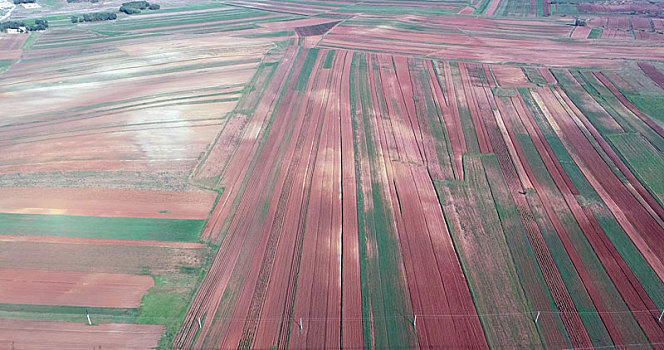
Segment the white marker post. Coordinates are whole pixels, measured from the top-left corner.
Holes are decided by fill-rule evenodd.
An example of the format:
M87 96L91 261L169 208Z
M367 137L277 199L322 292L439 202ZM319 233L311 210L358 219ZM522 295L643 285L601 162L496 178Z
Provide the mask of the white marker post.
M89 313L86 309L86 314L88 322L88 324L91 326L92 325Z
M539 310L535 319L535 323L537 324L538 322L538 320L540 316L540 313Z
M658 319L658 323L659 322L661 323L662 321L663 316L664 318L664 309L663 309Z
M418 315L414 315L414 318L413 325L416 331L417 316Z
M201 319L199 316L198 319L199 329L202 329L202 324Z
M302 319L300 316L299 323L299 328L301 332L303 330L303 326Z

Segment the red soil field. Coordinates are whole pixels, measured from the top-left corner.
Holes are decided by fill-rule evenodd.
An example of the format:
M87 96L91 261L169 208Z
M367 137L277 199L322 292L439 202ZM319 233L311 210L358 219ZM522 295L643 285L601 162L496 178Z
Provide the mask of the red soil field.
M10 270L31 270L94 273L110 273L133 274L138 275L148 273L155 275L160 275L180 272L182 268L198 268L204 264L208 250L202 244L195 247L179 247L155 245L146 245L154 242L142 242L138 245L132 245L130 241L111 242L104 240L81 240L73 239L43 242L31 240L6 240L4 238L0 243L4 250L0 256L0 268Z
M30 35L24 34L15 34L11 35L4 35L0 36L0 60L12 60L19 59L22 54L22 46Z
M242 18L238 19L219 21L213 21L201 23L188 24L171 26L159 27L151 28L137 29L130 32L135 33L147 33L157 31L163 31L183 29L194 29L203 27L204 28L209 26L220 25L225 25L232 24L238 22L246 22L247 18ZM266 18L275 17L278 15L267 16L261 17L261 19Z
M135 308L140 307L142 298L154 284L152 277L137 275L64 272L57 272L26 270L0 270L0 303L46 305Z
M663 89L664 89L664 75L650 63L646 62L639 62L638 65L645 74L656 83Z
M216 193L210 192L176 192L154 191L139 191L125 190L66 188L0 188L0 213L38 214L50 214L80 216L115 217L156 218L201 220L206 219L215 201Z
M22 321L18 320L0 320L0 349L4 350L43 349L65 349L80 350L93 348L112 349L154 349L165 330L165 326L157 325L113 324L108 324L89 326L83 323L53 322Z
M302 331L294 330L290 338L289 347L298 348L338 348L340 336L334 334L339 332L339 320L341 308L340 291L340 279L334 278L339 271L341 254L338 243L341 235L341 223L340 219L341 197L335 193L340 190L340 176L337 169L338 162L335 158L339 153L339 146L335 143L341 139L337 133L339 124L334 122L335 116L328 110L324 110L320 138L321 138L312 179L310 200L302 250L301 266L298 276L298 287L293 308L293 316L308 319ZM324 87L327 81L334 88L327 91L331 95L339 92L335 88L341 80L330 81L330 70L324 70L318 79ZM328 324L336 320L337 324L333 326L332 334L328 337ZM323 95L319 104L322 108L327 96ZM336 78L340 79L341 75L337 73Z
M261 23L259 25L264 28L268 29L275 32L286 30L293 30L298 27L302 27L316 25L331 22L329 18L317 18L307 18L288 21Z
M664 59L664 55L655 48L646 44L637 44L638 49L607 41L595 42L578 41L574 43L550 40L554 37L569 37L570 26L550 24L544 27L540 22L536 28L532 23L525 21L514 23L492 19L459 17L428 21L427 26L431 28L431 32L397 30L389 28L378 28L347 24L335 27L323 39L320 45L324 47L340 47L364 50L410 54L430 55L444 59L465 59L491 63L514 62L541 64L552 66L615 66L616 62L610 59L631 59L654 60ZM512 37L515 31L519 33L529 33L520 38ZM458 28L465 28L462 33Z
M479 318L470 317L466 320L458 320L451 318L426 317L429 315L439 315L475 313L470 294L465 287L465 279L458 263L452 242L441 211L437 209L437 200L434 195L435 191L423 167L410 167L394 162L393 166L396 184L403 213L404 230L402 237L402 250L412 259L406 259L406 264L413 264L410 268L406 267L406 272L410 271L409 280L414 315L421 315L417 328L421 347L434 347L483 348L487 346L480 332ZM432 264L435 260L438 265Z
M656 31L664 31L664 19L658 18L652 18L651 20Z
M342 230L343 234L342 239L343 254L342 269L342 311L341 315L344 320L342 324L343 343L341 345L345 348L359 348L363 346L362 322L362 308L360 270L360 258L358 232L358 221L357 212L351 205L344 205L342 215L343 225ZM352 125L352 117L350 107L350 71L352 60L352 53L345 51L346 57L343 68L340 99L341 144L342 198L349 203L356 203L357 192L355 167L348 164L355 164L354 145L354 139Z
M651 32L653 31L651 24L650 18L638 17L634 18L631 18L631 19L632 28L635 30Z
M330 7L311 5L303 6L281 2L275 1L244 1L234 0L229 3L235 6L242 7L285 13L308 16L306 15L314 15L330 11Z
M456 92L456 88L452 81L451 71L448 61L443 66L439 68L445 78L447 95L444 97L439 84L434 84L438 104L443 112L444 123L449 132L452 151L456 166L455 178L458 180L464 180L462 157L466 152L467 148L464 134L461 127L461 123L459 115L458 102ZM428 69L433 80L437 82L437 78L432 68Z
M107 239L93 239L51 236L22 236L0 235L0 242L24 242L47 243L67 244L78 245L100 245L125 246L148 247L176 248L185 249L200 249L205 247L205 245L200 243L180 242L146 241L113 240Z
M553 75L550 70L546 68L541 67L537 69L539 70L538 71L546 81L547 83L552 84L556 84L557 82L556 78Z
M661 11L659 3L579 3L578 12L605 12L588 15L591 26L571 26L572 19L543 1L544 18L470 17L483 1L445 3L234 0L211 9L155 12L104 23L58 26L38 34L24 54L25 35L0 37L0 60L22 58L1 75L0 107L12 112L0 118L0 213L208 220L198 243L112 240L0 235L0 304L136 308L160 275L157 289L169 285L168 274L205 270L181 325L85 325L84 314L80 323L0 321L0 349L155 348L165 333L173 348L426 348L483 349L491 347L568 348L658 346L664 342L664 329L653 314L664 303L664 208L632 172L632 165L613 149L607 136L641 132L643 141L661 145L664 131L632 95L660 95L664 86L661 18L613 12ZM264 16L247 31L243 19L177 24L174 16L245 10ZM489 1L484 16L506 12L536 17L537 1ZM112 32L123 24L157 21L162 15L170 26ZM604 28L601 39L587 40L594 27ZM148 173L164 182L142 181Z
M508 134L500 114L495 114L496 123L493 127L493 121L487 118L487 122L490 132L491 140L494 145L498 162L502 171L527 235L531 243L544 278L550 290L557 308L562 312L561 316L562 322L567 330L572 343L576 347L591 347L591 341L585 330L579 315L573 312L575 307L570 295L563 282L560 273L554 264L550 253L546 245L541 232L535 221L530 207L526 199L521 192L523 188L534 188L526 174L522 164L515 155L517 154L514 144ZM545 341L555 344L562 343L556 336L555 327L551 319L543 319L544 328L547 329ZM527 128L532 125L524 119L528 114L522 100L513 98L512 102L515 110L522 119ZM536 299L541 307L546 310L544 299L535 288L534 293L538 293L540 296ZM510 154L516 161L516 168L510 160ZM496 129L500 129L502 133L498 134Z
M515 67L500 65L493 65L491 67L493 74L496 79L499 86L506 87L531 87L532 85L528 80L521 67Z
M262 99L245 133L244 141L240 144L229 166L230 172L226 173L222 182L226 189L217 206L213 211L210 220L202 237L216 241L218 235L227 224L225 221L232 209L232 202L242 186L243 180L249 170L250 163L246 162L258 151L261 126L267 119L277 101L278 93L285 85L287 76L297 52L296 48L291 48L285 55L283 63L279 66L266 93L267 98ZM231 239L225 239L216 258L213 262L207 277L201 286L185 319L184 324L174 343L178 346L190 347L193 343L196 331L190 332L189 329L199 329L197 319L207 314L212 318L215 314L221 300L223 288L228 282L231 272L225 267L230 266L237 259L244 235L241 233L237 235L230 233ZM203 339L210 330L211 322L206 322L201 332ZM249 229L244 224L235 229ZM257 189L256 185L251 185L249 189ZM247 209L237 208L241 212Z
M571 38L578 39L586 39L592 30L592 28L588 26L576 26L571 36Z
M17 34L13 35L3 35L0 39L0 50L21 50L22 46L29 36L25 34Z
M597 253L627 304L634 313L635 317L648 338L655 343L661 342L664 336L652 317L642 311L655 309L654 305L634 276L606 236L600 233L601 229L593 216L587 216L576 200L571 197L559 183L564 196L574 215L586 234L590 242ZM602 186L596 178L595 180L590 170L586 169L581 160L576 158L577 163L591 183L598 189ZM548 91L543 96L549 95L547 105L556 106ZM562 120L557 118L560 127ZM560 115L556 113L551 113L555 117ZM625 338L626 343L631 341ZM571 151L573 158L576 156ZM587 167L592 168L595 164Z

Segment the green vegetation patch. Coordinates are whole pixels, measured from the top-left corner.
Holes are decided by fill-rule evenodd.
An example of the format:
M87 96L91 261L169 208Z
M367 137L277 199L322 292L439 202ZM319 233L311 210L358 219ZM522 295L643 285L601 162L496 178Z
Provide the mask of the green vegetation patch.
M84 238L111 239L198 242L198 236L204 225L205 220L150 219L138 218L116 218L29 214L4 214L0 215L0 234L20 235L53 236Z
M436 182L439 199L455 245L474 301L490 347L502 348L517 344L527 347L542 343L534 323L520 315L503 315L497 318L491 313L497 304L516 312L531 313L522 285L523 276L518 273L510 249L508 245L502 225L510 225L507 221L501 223L501 214L504 221L510 215L506 200L496 201L484 168L484 159L488 158L487 163L493 163L493 168L497 167L494 156L477 155L464 155L463 160L466 182L450 181L444 183ZM496 294L491 286L500 286L502 293ZM517 220L509 230L517 229L520 225ZM529 254L529 247L523 247L521 254ZM488 251L482 247L492 247ZM453 205L449 198L454 198Z
M374 106L369 78L369 68L368 55L355 53L351 68L351 98L353 118L353 128L355 140L356 168L371 172L371 184L363 184L358 170L356 181L357 186L357 203L359 230L362 295L362 313L365 320L371 319L375 322L363 322L363 331L365 346L379 348L406 348L415 347L417 343L416 335L411 325L412 310L404 283L405 279L401 267L403 263L397 234L392 228L391 223L393 219L386 199L389 193L380 180L383 175L380 162L380 158L376 156L376 145L379 141L372 136L378 133L371 126L372 111L376 108L386 109L383 99L379 99L380 106ZM371 189L367 196L362 188L367 185ZM382 94L380 86L376 86L378 94ZM373 69L379 69L375 59ZM373 78L378 79L378 74Z
M486 11L492 0L483 0L479 7L476 10L475 8L474 14L483 15ZM494 1L498 1L500 0L496 0Z
M295 90L299 91L304 92L308 84L310 76L317 60L319 52L319 49L311 49L308 53L304 63L304 65L297 79L297 84L296 82Z
M0 60L0 73L4 72L6 70L12 65L14 61L12 60Z
M546 85L548 81L546 81L535 67L523 67L523 70L529 80L530 81L535 84L542 85Z
M614 146L619 152L633 172L651 193L659 200L660 204L664 202L664 179L661 174L664 174L664 156L639 134L635 133L629 133L627 134L621 134L611 135L608 137Z
M136 323L139 313L139 309L135 308L113 308L91 307L67 306L35 305L17 304L0 304L0 318L5 319L41 321L49 321L72 322L87 323L86 311L90 314L91 320L94 324L109 323Z
M31 46L36 39L38 35L38 33L34 32L32 33L31 33L29 37L25 42L22 47L23 50L26 50L31 47Z
M664 128L664 96L658 95L653 95L631 94L622 91L623 95L638 108L643 112L648 115L651 119Z
M330 50L327 55L325 60L324 67L326 69L330 69L332 66L333 61L335 54L336 51L334 50Z
M155 276L155 286L149 290L148 294L144 296L140 313L135 323L142 324L160 324L166 326L166 331L160 342L160 348L167 349L171 347L174 338L186 314L196 289L200 284L204 276L203 270L197 268L187 272L172 275L162 276Z
M592 29L588 36L588 39L597 39L601 38L603 32L603 28L595 27L597 28L592 28Z

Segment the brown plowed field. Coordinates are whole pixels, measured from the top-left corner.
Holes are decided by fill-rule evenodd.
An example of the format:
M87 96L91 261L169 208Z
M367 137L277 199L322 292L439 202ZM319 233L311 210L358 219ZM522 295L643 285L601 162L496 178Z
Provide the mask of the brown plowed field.
M29 35L0 35L0 223L8 228L0 244L0 349L124 349L139 348L214 349L360 349L476 349L661 348L664 327L657 319L664 305L664 211L661 201L664 139L664 59L661 6L653 3L595 4L529 0L411 1L232 0L224 2L169 0L159 9L108 21L73 23L67 17L93 5L63 4L52 17L53 2L42 1L40 10L17 9L11 19L49 14L53 28ZM93 326L86 325L84 308L90 308ZM115 236L96 240L97 230ZM76 323L21 321L13 319L67 321ZM579 12L589 25L574 23Z
M182 268L194 268L199 267L204 263L207 250L204 245L193 243L177 243L103 240L53 237L26 237L2 236L0 243L0 268L9 269L46 270L64 272L70 271L92 273L112 273L141 274L145 273L160 274L175 272Z
M77 306L133 308L140 307L142 298L154 284L152 277L136 275L65 272L58 272L27 270L0 270L0 303Z
M95 348L120 350L125 349L152 349L156 347L164 331L164 326L156 325L108 324L89 326L83 323L51 322L44 322L9 320L0 320L0 349L6 350L53 349L66 349L79 350Z
M78 216L154 218L203 220L207 218L216 198L216 193L210 192L179 192L94 189L64 188L0 188L0 212L5 213L30 214L52 214Z

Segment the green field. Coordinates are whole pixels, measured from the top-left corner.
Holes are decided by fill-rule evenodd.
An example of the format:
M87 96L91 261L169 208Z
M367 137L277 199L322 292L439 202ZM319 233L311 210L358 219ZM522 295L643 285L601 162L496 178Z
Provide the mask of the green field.
M115 218L28 214L10 214L0 213L0 230L1 234L18 235L51 236L104 239L172 241L198 242L198 236L206 221L201 220L152 219L136 218Z

